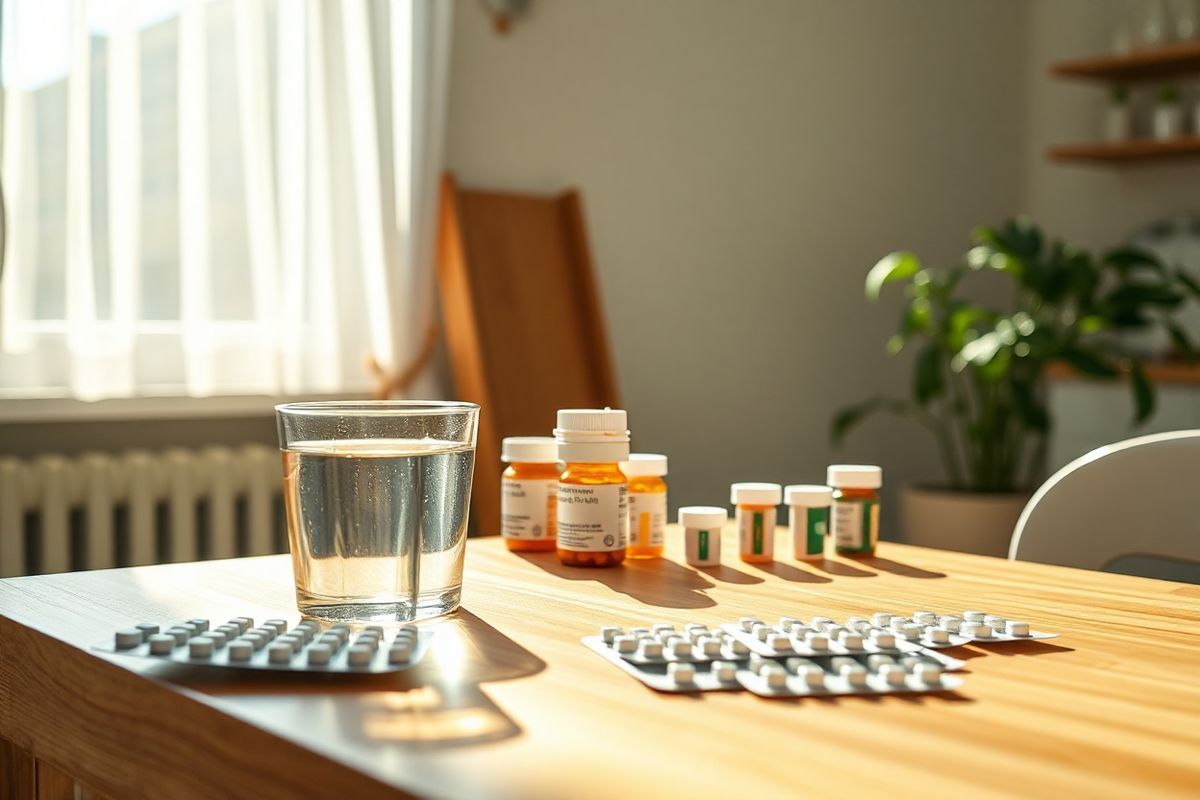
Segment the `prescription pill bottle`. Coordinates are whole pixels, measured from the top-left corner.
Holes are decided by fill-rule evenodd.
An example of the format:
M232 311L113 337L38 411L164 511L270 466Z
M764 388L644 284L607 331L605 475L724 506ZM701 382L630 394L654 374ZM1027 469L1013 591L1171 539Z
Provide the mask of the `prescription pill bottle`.
M831 532L837 554L868 557L873 555L878 540L880 503L878 491L882 484L882 471L880 467L868 465L831 465L827 471L827 482L833 488Z
M628 481L629 541L626 552L628 558L644 558L661 557L664 549L663 539L667 513L667 485L663 478L667 473L667 457L663 455L634 453L620 466Z
M625 410L607 409L564 409L558 411L555 433L559 459L566 465L558 481L557 502L557 554L564 565L587 567L617 566L625 560L628 532L627 477L620 471L620 463L629 459L629 435Z
M795 559L805 561L815 561L823 559L828 528L830 507L833 491L829 486L813 485L788 485L784 491L784 501L789 507L789 527L793 545L793 554Z
M739 555L742 561L749 563L773 562L776 519L776 508L781 500L781 485L771 483L733 483L731 487L731 503L735 505L735 516L739 537Z
M721 561L721 531L728 518L725 508L700 506L681 507L678 512L678 521L684 532L686 562L693 566L712 566L719 565Z
M558 463L557 445L553 437L507 437L502 440L501 460L508 464L501 477L501 535L508 549L514 551L550 551L556 548L557 485L561 470Z

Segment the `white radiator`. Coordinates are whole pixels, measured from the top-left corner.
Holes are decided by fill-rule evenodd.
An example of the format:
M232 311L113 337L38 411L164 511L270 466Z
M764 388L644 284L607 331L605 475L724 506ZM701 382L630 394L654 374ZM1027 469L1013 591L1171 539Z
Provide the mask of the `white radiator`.
M46 455L28 459L0 458L0 577L260 554L278 552L282 543L279 501L282 479L279 451L259 444L235 448L209 447L194 450L172 449L160 452L132 451L120 454L90 453L72 457Z

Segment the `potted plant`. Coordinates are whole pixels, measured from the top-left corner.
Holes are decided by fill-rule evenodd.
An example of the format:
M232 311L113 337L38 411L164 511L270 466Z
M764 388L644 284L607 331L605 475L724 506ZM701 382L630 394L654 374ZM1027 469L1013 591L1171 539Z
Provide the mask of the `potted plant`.
M982 227L972 232L975 244L960 262L946 269L925 268L911 252L895 252L878 261L866 278L866 297L874 302L888 283L905 283L906 298L898 332L886 342L891 355L916 347L910 398L874 397L838 412L831 425L835 446L863 419L878 410L900 414L925 426L936 440L947 481L935 487L907 487L900 503L906 539L931 546L1002 555L1024 503L1043 477L1051 421L1046 404L1046 374L1058 362L1079 373L1102 379L1127 377L1132 391L1135 423L1147 419L1155 407L1155 391L1139 359L1123 351L1119 333L1161 327L1188 358L1195 358L1191 338L1173 317L1186 300L1200 298L1200 283L1180 269L1168 268L1150 253L1131 247L1116 248L1097 256L1059 242L1047 243L1039 229L1025 219L1015 219L997 229ZM962 294L964 282L992 272L1013 284L1003 303L977 304Z

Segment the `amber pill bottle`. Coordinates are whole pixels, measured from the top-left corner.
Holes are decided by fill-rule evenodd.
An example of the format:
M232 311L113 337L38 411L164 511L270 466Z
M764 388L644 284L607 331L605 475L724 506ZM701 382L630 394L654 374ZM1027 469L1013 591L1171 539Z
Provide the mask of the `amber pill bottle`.
M582 567L608 567L620 565L625 560L628 535L628 481L619 464L629 458L629 435L626 412L622 409L563 409L558 411L555 435L559 459L566 465L558 481L557 504L557 555L564 565Z
M501 444L501 460L508 464L501 477L501 537L510 551L553 551L556 547L557 488L561 470L558 460L556 443L552 437L506 437Z

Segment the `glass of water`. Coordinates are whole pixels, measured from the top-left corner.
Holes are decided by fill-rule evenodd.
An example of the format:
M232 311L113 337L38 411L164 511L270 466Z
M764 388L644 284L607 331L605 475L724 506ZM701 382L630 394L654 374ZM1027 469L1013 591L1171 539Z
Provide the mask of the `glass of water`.
M314 617L339 621L406 621L449 613L459 606L479 407L466 402L332 401L282 404L276 407L284 477L284 498L299 610Z

